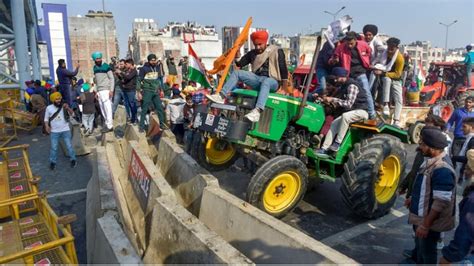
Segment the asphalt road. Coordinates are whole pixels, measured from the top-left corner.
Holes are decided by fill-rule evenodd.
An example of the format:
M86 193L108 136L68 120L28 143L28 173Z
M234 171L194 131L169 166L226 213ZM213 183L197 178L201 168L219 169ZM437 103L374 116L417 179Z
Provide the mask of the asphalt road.
M304 198L293 211L282 219L286 223L300 230L314 238L361 263L367 264L398 263L403 260L402 251L414 247L411 227L407 222L407 211L403 204L403 198L399 196L390 214L375 220L362 219L354 215L343 202L339 189L341 184L339 180L334 183L328 182L323 183L314 190L307 192ZM221 186L238 197L245 199L245 193L251 175L236 171L223 171L214 173L218 178ZM406 145L408 157L406 159L408 164L407 168L410 169L415 156L416 145ZM448 243L451 238L452 234L447 234L444 242ZM236 164L237 168L243 167L240 159Z

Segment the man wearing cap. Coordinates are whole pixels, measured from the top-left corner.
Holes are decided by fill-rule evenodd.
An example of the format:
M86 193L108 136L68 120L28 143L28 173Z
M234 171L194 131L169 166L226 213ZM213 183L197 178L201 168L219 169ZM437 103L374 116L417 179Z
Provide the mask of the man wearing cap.
M413 184L411 196L406 201L409 211L409 215L408 222L413 225L415 233L415 248L410 251L405 251L404 255L408 257L409 262L414 262L418 264L437 264L437 243L440 237L441 232L445 232L453 229L455 224L456 180L456 176L449 157L444 151L445 148L448 144L447 138L439 128L425 126L421 133L421 139L419 145L419 149L426 158L416 176Z
M75 152L72 146L71 141L72 137L68 121L64 111L66 111L71 115L73 114L73 110L69 108L67 103L62 104L62 97L59 92L55 92L50 95L50 100L52 104L47 107L45 112L44 121L45 131L50 134L51 144L50 155L49 159L50 165L50 169L53 170L55 169L57 160L57 155L58 143L61 138L64 142L69 155L71 168L73 168L77 165Z
M74 71L70 71L66 68L66 64L64 59L59 59L58 62L58 66L56 70L57 80L58 78L59 84L59 90L63 96L64 97L64 101L70 106L72 105L71 88L71 79L77 75L79 70L80 66L78 63Z
M167 122L170 126L171 130L175 136L177 144L182 144L184 135L184 114L183 109L186 102L181 96L181 91L177 88L172 89L172 99L168 103L166 107L166 116Z
M470 51L472 50L472 45L468 45L466 46L466 50L465 59L459 63L467 65L466 66L467 82L467 86L470 87L472 86L471 81L472 65L474 65L474 51Z
M365 91L361 88L362 86L357 80L347 77L348 73L347 70L341 67L334 67L331 74L328 78L328 82L338 87L337 97L330 97L326 96L323 98L323 102L334 105L337 108L342 110L343 114L334 120L331 124L330 130L326 135L325 139L321 147L317 152L320 155L326 155L328 151L337 152L349 128L350 123L351 123L368 118L367 105L367 99Z
M150 105L153 105L159 119L161 127L164 127L165 121L165 116L163 110L162 102L160 98L160 86L158 78L157 58L155 54L150 54L147 58L148 62L146 62L139 72L138 90L141 90L142 94L143 101L141 105L141 111L139 128L142 133L145 129L145 118L148 111Z
M100 107L102 115L105 120L105 126L102 132L108 132L113 130L113 122L112 103L111 98L113 97L114 87L114 76L111 67L106 63L102 63L102 53L98 52L94 52L92 55L92 59L96 62L93 68L94 76L94 83L95 83Z
M364 89L367 99L369 117L373 120L376 116L374 102L369 85L367 76L367 72L370 67L370 57L372 52L370 47L364 40L358 40L358 34L352 31L347 33L344 40L344 44L337 47L332 58L330 59L329 64L340 66L346 69L352 79L359 81L362 85L361 89Z
M95 112L96 110L95 106L96 102L95 95L94 93L90 91L90 84L86 83L82 86L82 88L83 92L80 94L79 99L83 107L82 116L82 123L84 127L85 132L84 130L85 135L90 135L91 133L92 135L95 116Z
M383 56L387 48L385 43L379 38L378 33L378 26L371 24L366 24L363 28L364 39L367 43L371 49L371 65L372 69L377 63L380 63ZM372 90L373 85L375 81L375 74L371 72L369 78L369 88Z
M255 47L241 58L235 65L240 68L251 65L252 72L241 70L233 71L228 78L222 89L221 94L208 95L207 97L212 101L219 103L224 103L224 99L231 90L237 85L238 81L242 81L248 86L255 90L260 90L255 108L245 116L250 122L258 122L261 112L263 111L270 92L276 92L280 83L284 91L287 91L288 72L284 53L282 49L274 45L267 45L268 39L268 31L257 31L251 34L251 39Z
M387 40L387 50L382 56L383 68L374 70L374 74L381 76L383 87L383 100L384 104L383 111L383 115L390 116L390 96L393 96L393 102L395 103L395 107L392 124L396 126L400 127L400 117L403 104L403 97L402 78L404 65L405 63L403 55L399 51L400 40L392 37Z

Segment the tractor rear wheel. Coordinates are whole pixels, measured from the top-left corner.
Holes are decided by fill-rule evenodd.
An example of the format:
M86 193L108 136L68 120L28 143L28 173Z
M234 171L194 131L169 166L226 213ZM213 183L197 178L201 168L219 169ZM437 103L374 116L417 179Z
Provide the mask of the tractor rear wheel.
M406 152L400 140L390 135L380 134L364 140L360 143L355 144L353 150L349 153L347 161L344 166L344 173L342 177L342 183L341 190L344 202L351 208L353 212L362 217L371 219L380 217L386 214L394 204L397 196L397 192L406 164Z
M228 141L216 138L204 138L204 141L199 141L199 147L197 147L197 153L196 155L198 163L205 168L210 171L219 171L227 169L237 160L239 156L237 151L235 147L230 143Z
M308 182L308 171L304 163L292 156L282 155L273 158L269 160L260 167L250 181L247 191L247 201L253 205L273 216L279 218L284 216L294 208L303 197L306 191Z

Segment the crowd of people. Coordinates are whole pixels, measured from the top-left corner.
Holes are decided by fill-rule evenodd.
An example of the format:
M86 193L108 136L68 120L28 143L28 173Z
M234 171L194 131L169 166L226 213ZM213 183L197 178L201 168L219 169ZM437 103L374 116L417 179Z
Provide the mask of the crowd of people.
M192 125L194 116L207 101L223 103L235 88L247 87L259 91L256 107L244 116L251 122L258 122L263 111L270 92L291 93L288 82L288 71L283 50L275 45L268 45L268 32L256 31L250 35L255 48L235 61L235 69L230 74L221 92L215 92L210 88L198 87L195 82L188 80L188 58L183 56L177 67L172 56L166 58L168 74L164 71L162 59L150 53L142 67L137 68L132 59L113 60L111 65L104 63L100 52L92 53L94 80L91 84L75 78L79 69L79 65L72 71L66 69L64 60L59 60L57 73L59 84L55 86L49 82L33 81L27 84L28 104L33 112L39 112L44 122L44 132L51 135L50 167L55 170L58 139L64 138L73 168L77 164L70 140L68 121L73 118L82 122L85 135L91 134L98 125L97 120L102 120L102 132L113 131L113 118L119 104L123 102L129 123L137 124L141 132L147 130L147 113L153 111L158 116L161 128L170 128L175 135L177 143L182 144L190 155L200 138ZM431 115L426 119L414 164L400 190L400 194L406 194L406 205L409 209L409 223L413 225L415 236L415 248L404 253L412 263L437 263L437 246L442 238L442 233L454 229L457 183L464 184L464 198L460 206L460 221L453 240L443 249L441 262L456 262L472 258L474 227L472 216L474 205L474 189L471 181L474 171L474 98L468 97L465 107L456 110L447 124L439 117ZM338 151L351 123L366 119L376 119L376 106L380 107L384 115L392 115L390 104L394 104L392 124L399 127L403 98L402 88L406 75L406 59L399 50L400 40L393 37L384 42L377 36L378 30L377 25L365 25L362 35L346 28L339 34L324 44L318 58L316 72L320 86L309 96L313 100L318 100L328 106L326 124L321 135L325 138L316 154L323 157ZM454 127L454 139L452 143L446 131ZM178 85L178 70L181 66L182 83ZM251 71L241 70L248 65L253 66Z

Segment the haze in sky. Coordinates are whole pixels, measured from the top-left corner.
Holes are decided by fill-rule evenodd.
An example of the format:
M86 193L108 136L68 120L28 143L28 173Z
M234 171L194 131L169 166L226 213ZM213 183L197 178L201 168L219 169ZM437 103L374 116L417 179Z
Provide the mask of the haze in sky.
M300 33L305 34L318 31L329 24L333 20L332 16L323 11L328 11L333 13L345 6L338 16L349 15L354 19L352 29L360 32L365 24L377 24L379 32L400 38L403 45L418 40L422 41L427 40L431 41L433 46L445 47L446 28L440 22L448 24L455 20L459 21L449 28L448 48L464 47L468 44L474 43L474 0L334 0L185 0L105 0L105 10L113 13L116 25L120 49L120 56L126 56L128 37L132 30L132 25L134 18L153 18L161 28L169 21L194 21L202 25L214 25L218 27L219 35L221 26L243 26L249 16L253 16L253 26L268 28L271 33L279 33L290 36ZM90 10L102 10L102 0L37 0L38 16L42 17L41 3L58 3L67 4L68 16L84 15Z

